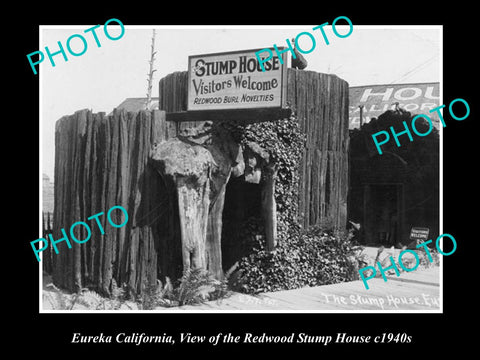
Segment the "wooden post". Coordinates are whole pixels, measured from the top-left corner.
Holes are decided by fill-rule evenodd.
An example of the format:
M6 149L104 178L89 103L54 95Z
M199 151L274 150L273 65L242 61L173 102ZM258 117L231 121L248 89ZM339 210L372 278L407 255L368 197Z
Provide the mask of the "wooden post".
M360 124L359 128L361 128L363 124L363 111L364 105L360 105L358 106L360 111L359 113L360 119Z
M276 247L277 241L277 217L275 195L275 182L276 170L273 166L265 170L265 181L262 188L262 212L264 215L264 220L266 236L267 251L272 251Z

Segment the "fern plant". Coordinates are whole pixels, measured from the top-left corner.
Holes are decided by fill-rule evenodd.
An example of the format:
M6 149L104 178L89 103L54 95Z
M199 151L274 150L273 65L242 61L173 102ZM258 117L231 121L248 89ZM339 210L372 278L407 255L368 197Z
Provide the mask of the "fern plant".
M84 288L85 289L81 289L80 294L77 298L76 302L81 305L85 306L88 309L102 310L106 309L105 303L108 299L104 298L94 291Z
M139 300L142 310L152 310L159 306L167 307L176 306L176 302L170 299L172 292L173 288L170 281L168 277L167 277L164 285L159 279L156 284L152 285L144 284L144 290Z
M196 304L204 302L208 300L213 300L219 295L224 293L224 287L227 285L212 277L206 270L196 268L185 270L178 286L172 293L171 298L177 302L179 306Z
M184 273L180 281L179 287L174 290L173 296L178 302L180 306L184 305L188 305L198 303L205 299L209 292L214 292L213 284L209 281L210 279L205 273L202 269L187 269Z
M119 287L114 279L112 279L111 292L111 297L109 303L111 309L116 310L120 309L123 303L124 304L125 303L127 294L126 287L125 283L122 287Z

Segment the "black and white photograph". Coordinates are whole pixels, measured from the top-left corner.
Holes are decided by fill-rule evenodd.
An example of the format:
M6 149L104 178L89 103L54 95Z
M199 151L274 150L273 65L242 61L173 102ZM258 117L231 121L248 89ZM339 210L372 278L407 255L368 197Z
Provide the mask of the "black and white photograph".
M44 44L55 44L55 39L64 39L71 54L85 53L65 62L60 54L51 57L56 65L40 62L42 154L42 206L43 240L38 241L35 256L42 256L41 311L307 311L406 311L441 312L441 253L434 243L420 245L440 236L440 202L442 35L440 26L354 26L348 17L338 17L331 26L289 26L240 27L236 26L130 27L115 20L95 30L101 47L97 47L84 28L41 27L41 39Z
M30 209L30 237L23 235L22 263L28 264L28 319L34 329L50 325L59 345L82 353L113 348L173 354L176 349L235 352L237 348L318 350L317 355L353 348L409 352L419 348L431 351L432 342L463 339L463 332L449 334L464 310L474 303L464 279L471 276L475 223L469 203L474 201L473 127L476 103L470 87L476 72L468 68L473 59L458 24L439 19L361 19L352 11L318 13L316 23L307 18L269 23L177 21L172 24L112 11L111 16L77 17L73 21L34 20L23 60L23 73L36 88L26 97L33 99L36 143L30 143L32 191L38 190L38 207ZM471 27L465 27L464 34L472 37Z

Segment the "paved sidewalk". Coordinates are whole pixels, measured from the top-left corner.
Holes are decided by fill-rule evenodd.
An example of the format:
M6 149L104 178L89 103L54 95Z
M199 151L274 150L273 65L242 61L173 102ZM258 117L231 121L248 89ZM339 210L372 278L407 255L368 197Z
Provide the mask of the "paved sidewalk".
M197 311L222 311L233 312L238 311L253 312L304 311L308 312L348 311L359 312L372 311L379 312L386 311L390 312L399 311L441 312L440 293L440 271L438 266L427 269L418 269L409 273L401 273L400 277L390 276L386 282L380 277L368 281L369 290L365 289L362 280L337 284L303 288L299 289L265 293L255 296L235 293L228 298L217 301L213 301L198 305L181 307L180 310Z

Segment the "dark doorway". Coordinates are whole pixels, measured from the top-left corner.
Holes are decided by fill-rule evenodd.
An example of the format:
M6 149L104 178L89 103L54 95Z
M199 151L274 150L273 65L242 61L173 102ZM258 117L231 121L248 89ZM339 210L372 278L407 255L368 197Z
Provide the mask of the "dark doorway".
M231 177L227 185L226 190L222 222L223 222L222 237L222 262L224 270L226 271L239 260L250 253L255 244L264 234L263 222L261 210L261 193L262 185L245 182L243 176L238 178Z

